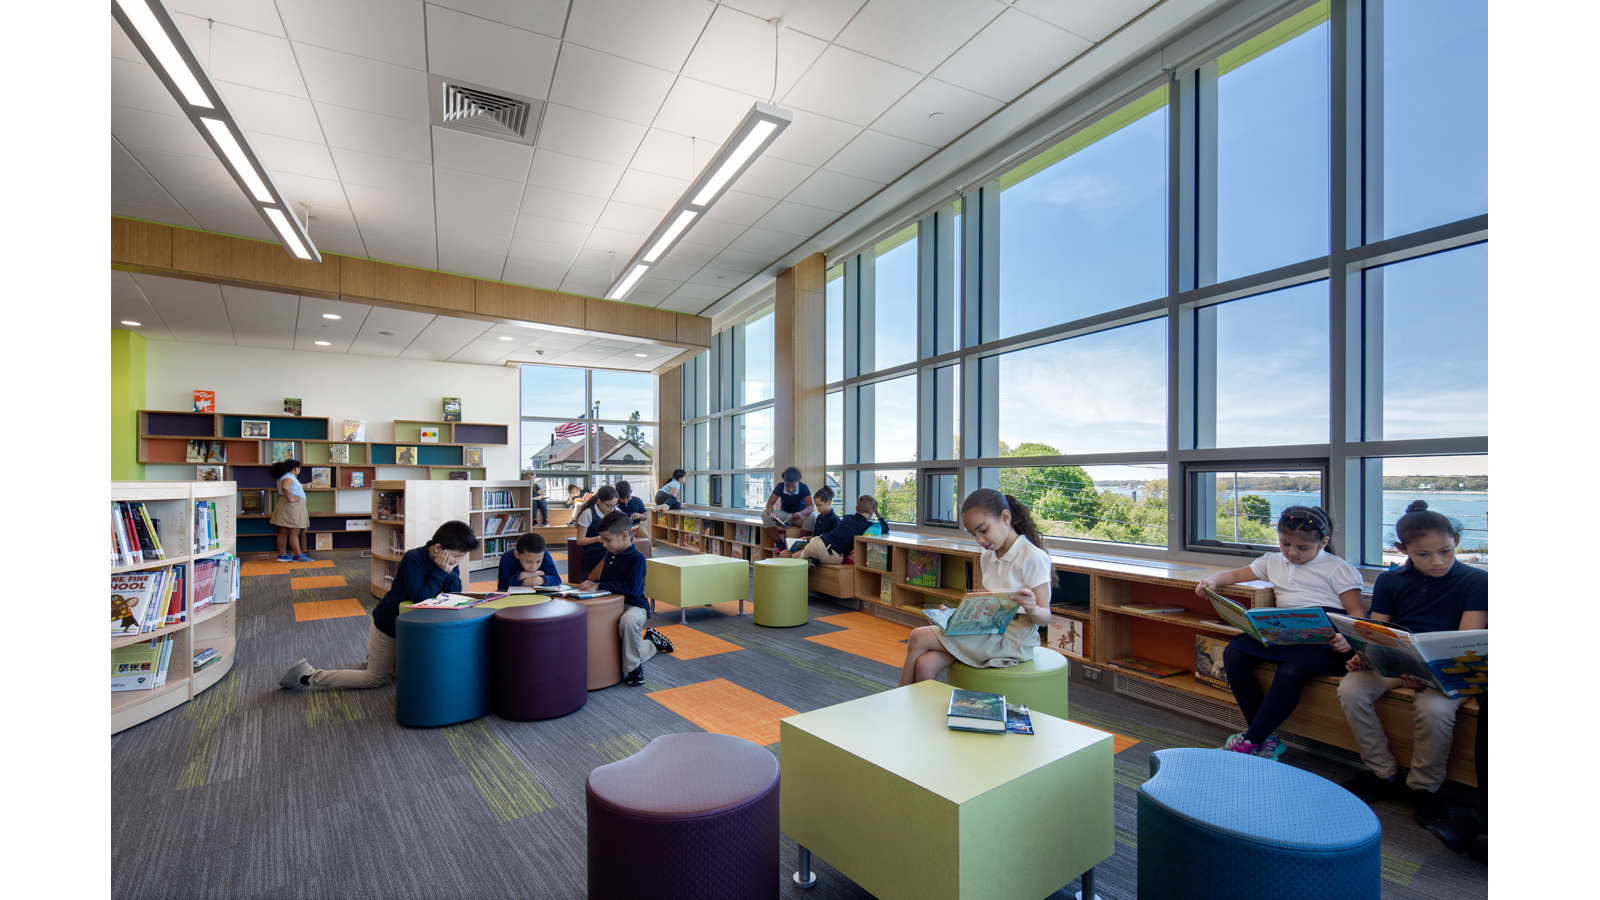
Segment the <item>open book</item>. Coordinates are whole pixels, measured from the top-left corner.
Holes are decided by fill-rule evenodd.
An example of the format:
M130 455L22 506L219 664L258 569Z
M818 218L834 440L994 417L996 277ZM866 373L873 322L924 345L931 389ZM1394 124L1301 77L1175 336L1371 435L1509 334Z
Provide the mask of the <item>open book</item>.
M1331 641L1335 632L1327 614L1319 607L1287 608L1268 607L1247 609L1235 601L1206 588L1205 593L1222 620L1266 646L1276 646L1302 644L1326 644Z
M805 546L811 538L786 538L787 551L796 552Z
M942 628L947 635L996 634L1004 632L1019 609L1019 604L1007 593L967 593L958 607L953 610L944 607L921 610L929 621Z
M416 609L456 609L472 607L489 601L507 597L510 594L503 592L474 592L470 593L442 593L434 597L419 601L412 606Z
M1455 699L1483 694L1487 687L1487 629L1414 633L1398 626L1329 613L1331 623L1380 675L1392 678L1407 674Z

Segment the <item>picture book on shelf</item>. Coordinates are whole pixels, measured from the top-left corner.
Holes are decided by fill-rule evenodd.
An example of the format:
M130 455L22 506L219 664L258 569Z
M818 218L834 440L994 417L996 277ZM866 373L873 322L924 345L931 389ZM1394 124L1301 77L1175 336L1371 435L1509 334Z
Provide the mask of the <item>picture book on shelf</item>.
M327 532L319 532L314 534L315 549L320 551L333 549L332 541L333 535Z
M355 471L350 473L350 486L354 488L360 488L365 486L365 473L361 471Z
M157 678L169 635L112 650L111 657L112 672L111 691L148 690L158 687Z
M883 577L879 579L880 581L880 599L883 604L892 604L893 600L893 582L891 578Z
M215 413L215 392L208 390L193 390L193 412L202 413Z
M742 543L750 543L750 526L747 524L736 524L735 529L735 541Z
M395 492L381 492L377 495L375 517L379 522L403 518L403 494Z
M1046 646L1065 654L1082 658L1087 655L1084 650L1084 623L1077 619L1065 616L1053 615L1048 628Z
M953 690L947 712L947 726L952 729L996 733L1006 732L1007 705L1003 695L957 688Z
M258 489L240 491L240 515L257 515L265 513L265 491Z
M1137 612L1152 613L1180 613L1185 612L1186 608L1182 606L1172 605L1141 603L1122 603L1120 608Z
M362 442L366 441L364 420L343 419L342 437L345 442Z
M1247 609L1235 601L1206 588L1205 593L1220 617L1229 625L1240 630L1264 645L1275 646L1302 644L1327 644L1333 639L1334 629L1327 614L1319 607L1282 608L1270 607Z
M270 420L241 420L241 437L248 438L270 438Z
M471 467L483 467L483 448L471 447L464 448L465 465Z
M940 588L941 562L941 555L935 552L910 548L907 552L907 564L906 581L909 585Z
M351 462L350 455L350 445L346 444L330 444L328 448L329 456L329 460L331 464L348 464Z
M1381 676L1393 678L1409 675L1455 699L1481 695L1487 690L1487 629L1413 633L1402 627L1329 612L1328 618L1334 626Z
M1197 682L1226 691L1230 689L1223 666L1223 652L1230 641L1202 634L1195 634L1195 662L1194 675Z
M300 398L289 398L285 397L284 402L283 415L294 416L300 416L302 413L302 402Z
M876 543L867 543L866 548L865 563L866 567L883 572L890 572L890 565L887 545Z
M464 481L469 480L469 472L462 470L453 470L448 472L448 480L453 480Z
M170 585L166 570L119 573L111 576L111 634L132 634L148 630L154 616L165 617L165 603Z
M216 465L202 465L196 467L197 471L197 476L196 480L202 482L221 482L223 479L224 470L222 466Z
M438 443L439 439L440 429L436 427L424 427L420 429L420 442L427 443Z
M310 487L315 488L332 488L332 468L324 466L313 466L311 469L311 478Z
M1160 678L1181 674L1187 671L1181 668L1170 666L1151 660L1132 656L1109 661L1109 665L1119 668Z
M413 446L397 446L395 449L396 465L408 465L412 466L417 465L417 447Z
M1021 606L1007 593L975 592L967 594L958 607L952 610L942 606L937 609L923 609L923 614L932 623L942 628L947 635L996 634L1004 632Z
M273 441L271 444L271 461L275 463L287 461L294 458L294 442L290 441Z
M226 462L223 441L189 440L186 444L186 462L222 464Z
M442 421L449 422L457 422L461 421L462 408L461 405L461 398L457 397L442 397Z

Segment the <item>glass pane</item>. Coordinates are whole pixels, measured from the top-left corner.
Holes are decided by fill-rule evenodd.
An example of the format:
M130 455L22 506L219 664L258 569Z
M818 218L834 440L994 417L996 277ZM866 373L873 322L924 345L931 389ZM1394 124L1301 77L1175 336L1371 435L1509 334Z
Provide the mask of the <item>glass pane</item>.
M961 383L961 368L958 364L937 369L933 378L936 421L943 421L947 415L952 426L948 451L942 451L942 445L936 443L936 450L941 450L935 458L961 459L961 418L962 414Z
M1053 466L999 468L1000 489L1028 506L1043 534L1120 543L1165 546L1167 539L1167 491L1164 466L1092 466L1063 465Z
M771 472L736 474L732 476L736 489L733 494L735 508L759 509L763 508L775 482L775 474Z
M825 430L825 440L826 446L825 461L829 466L842 464L844 459L843 395L842 391L835 391L827 394L825 398Z
M862 392L863 404L868 396L875 396L872 408L863 410L863 419L871 423L873 454L863 462L884 461L908 461L917 459L917 376L908 375L877 383Z
M592 394L601 418L652 421L655 415L655 376L645 373L592 370Z
M1165 86L1079 132L1000 179L999 280L999 326L1001 338L1159 297L1166 293L1167 151L1166 90Z
M1002 456L1034 456L1166 449L1167 360L1165 319L1157 319L1005 354L999 357L999 434Z
M711 379L710 359L711 355L709 350L695 359L695 382L693 394L695 405L695 417L710 414L710 389Z
M1200 310L1199 315L1216 315L1216 446L1250 446L1301 443L1326 443L1329 439L1329 363L1327 283L1320 281Z
M1217 59L1217 280L1223 281L1329 253L1329 33L1327 3L1320 3Z
M1381 91L1382 122L1370 125L1382 131L1381 160L1368 159L1369 196L1377 205L1367 240L1395 236L1487 212L1487 0L1386 0L1382 5L1382 63L1374 61L1367 82L1369 91Z
M1273 550L1277 549L1276 520L1286 507L1298 505L1326 507L1321 470L1315 469L1291 469L1277 471L1191 472L1191 505L1189 519L1192 542L1220 542Z
M1369 497L1375 489L1378 497L1379 521L1369 528L1361 557L1364 565L1400 565L1406 559L1393 545L1396 539L1395 525L1410 503L1419 499L1427 502L1428 508L1453 519L1462 532L1457 547L1457 558L1470 565L1488 568L1488 456L1459 456L1370 459L1364 462Z
M693 426L695 445L694 455L686 458L690 460L690 464L693 468L704 470L711 468L709 434L709 422L702 422Z
M913 224L874 247L875 259L874 307L875 311L875 360L870 372L916 360L918 267L917 225Z
M826 330L825 349L825 382L830 384L841 380L844 376L844 358L845 354L844 333L844 265L837 265L827 271L825 286L825 326Z
M740 405L771 399L774 395L775 315L769 311L746 321L744 330L744 368L740 378Z
M768 408L735 417L735 438L736 468L772 468L774 464L774 411Z
M1428 438L1487 434L1487 243L1368 270L1362 276L1368 317L1381 315L1382 339L1382 423L1369 421L1366 440Z
M944 326L950 330L950 348L958 349L964 346L961 329L963 293L962 282L962 257L963 241L962 234L963 222L962 218L963 204L962 200L957 200L951 207L953 211L952 272L952 293L953 299L951 320ZM941 342L941 351L946 345Z
M595 451L596 471L601 475L601 483L614 483L619 480L628 480L636 494L652 498L656 485L650 485L655 433L655 426L628 425L624 426L609 425L598 429Z
M686 476L684 488L686 497L679 502L697 505L709 505L709 497L708 484L709 476L702 474Z
M926 478L928 487L927 494L929 507L926 511L927 521L931 523L952 524L959 524L958 513L960 498L956 496L957 477L953 474L928 474Z
M879 504L879 513L890 522L911 524L917 521L917 493L916 474L914 470L873 471L873 493Z
M526 468L537 471L587 471L585 440L583 426L563 436L558 430L571 423L523 420L521 424L522 449L525 455L523 462Z
M539 365L522 365L521 370L521 416L578 417L587 416L584 381L586 369Z

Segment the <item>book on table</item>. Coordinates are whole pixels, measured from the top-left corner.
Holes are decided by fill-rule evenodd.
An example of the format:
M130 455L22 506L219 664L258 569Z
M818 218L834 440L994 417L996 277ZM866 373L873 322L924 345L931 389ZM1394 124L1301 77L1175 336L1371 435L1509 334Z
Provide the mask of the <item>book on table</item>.
M412 606L416 609L456 609L467 608L510 596L509 592L457 592L453 593L442 593L431 598L417 602Z
M1224 622L1248 635L1266 646L1278 646L1308 644L1328 644L1332 639L1335 631L1326 612L1321 607L1302 607L1290 608L1268 607L1247 609L1240 604L1207 588L1205 592L1212 605Z
M1327 618L1379 675L1391 678L1409 675L1455 699L1481 695L1487 690L1487 629L1482 629L1413 633L1401 626L1330 613Z
M1006 705L1006 731L1010 733L1025 734L1030 735L1034 734L1034 727L1031 718L1031 712L1026 705L1008 703Z
M1006 703L1003 695L957 688L953 690L947 713L947 724L950 729L996 733L1005 733L1007 724Z
M968 594L954 610L944 607L922 610L925 617L934 624L942 628L947 635L996 634L1004 632L1020 608L1019 604L1008 593L976 592Z

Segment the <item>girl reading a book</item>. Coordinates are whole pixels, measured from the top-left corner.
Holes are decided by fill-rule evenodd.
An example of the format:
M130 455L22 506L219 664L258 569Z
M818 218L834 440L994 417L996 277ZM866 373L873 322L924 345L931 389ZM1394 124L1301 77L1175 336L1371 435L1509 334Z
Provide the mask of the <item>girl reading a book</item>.
M957 661L976 667L1007 667L1033 659L1033 648L1039 646L1038 628L1050 622L1049 599L1055 575L1039 532L1026 506L1014 497L986 487L969 494L960 507L963 526L983 549L979 562L983 591L1010 594L1021 607L1002 633L951 636L935 625L913 629L907 641L907 653L898 685L902 686L931 679Z
M573 514L572 524L580 532L577 541L581 557L577 570L584 580L604 558L605 550L600 537L599 522L618 505L619 497L616 488L610 485L603 485L590 497L583 502Z
M1445 777L1457 710L1466 698L1454 700L1409 676L1387 679L1368 667L1359 653L1351 657L1336 692L1368 770L1343 785L1361 799L1403 799L1412 803L1416 821L1424 826L1447 815L1447 809L1436 793ZM1381 573L1374 583L1371 620L1401 626L1415 633L1487 628L1487 573L1454 559L1460 535L1459 526L1418 499L1397 522L1395 547L1407 556L1404 566ZM1413 705L1414 739L1410 772L1404 786L1396 781L1398 766L1375 708L1377 699L1396 686L1415 690ZM1341 634L1335 637L1334 646L1348 650L1350 645Z
M301 536L310 523L306 506L304 490L297 477L301 467L301 462L293 458L272 464L270 470L280 496L270 518L271 524L278 526L277 547L279 551L278 562L307 562L313 560L302 551Z
M1283 511L1277 524L1280 552L1262 555L1248 566L1229 570L1199 582L1194 592L1205 598L1205 590L1255 579L1272 582L1276 606L1280 608L1318 607L1358 617L1365 615L1361 597L1362 578L1356 568L1335 554L1331 544L1333 525L1328 514L1320 507L1292 506ZM1222 654L1229 687L1248 726L1244 732L1230 736L1222 749L1276 759L1285 751L1274 730L1295 711L1307 682L1316 677L1342 674L1348 652L1337 651L1325 644L1266 646L1243 633L1232 640ZM1254 674L1257 661L1274 662L1277 667L1270 686L1264 695Z

